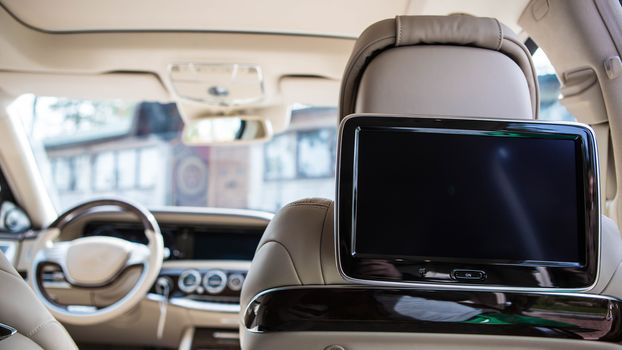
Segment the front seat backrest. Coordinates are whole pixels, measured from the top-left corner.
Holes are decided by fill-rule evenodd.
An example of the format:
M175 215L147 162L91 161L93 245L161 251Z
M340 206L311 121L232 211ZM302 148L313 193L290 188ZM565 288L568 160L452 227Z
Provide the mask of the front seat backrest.
M31 350L37 349L54 350L66 350L77 349L77 347L65 329L49 312L37 298L35 294L0 251L0 322L17 330L16 334L0 342L0 350L16 349Z
M538 92L536 76L529 52L514 36L509 29L494 19L460 16L405 16L381 21L366 29L356 43L342 80L340 103L340 120L352 113L421 114L532 119L538 115ZM361 343L363 338L355 335L346 341L333 333L329 338L310 333L279 334L259 333L245 328L245 310L253 298L263 291L279 287L347 284L337 271L333 223L334 219L334 205L332 201L321 199L306 199L289 204L280 210L268 226L259 244L241 294L241 348L258 350L293 347L299 349L322 349L336 339L342 339L340 343L362 348L374 348ZM392 349L412 347L413 335L393 336L382 339L380 347L387 348L394 342ZM453 349L468 347L466 342L443 343ZM441 346L444 338L433 340ZM469 345L476 349L480 344L476 342Z

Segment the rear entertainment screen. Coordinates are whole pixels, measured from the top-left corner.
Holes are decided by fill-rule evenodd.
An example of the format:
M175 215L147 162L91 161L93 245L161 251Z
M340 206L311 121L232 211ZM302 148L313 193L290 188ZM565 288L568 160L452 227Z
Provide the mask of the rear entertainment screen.
M475 260L551 262L583 265L584 261L584 230L579 228L578 213L580 202L577 189L581 187L582 180L577 177L577 140L518 137L500 137L436 132L414 131L386 128L361 128L358 133L355 230L353 254L363 256L420 257Z
M387 116L366 114L348 116L341 124L339 134L336 213L336 229L338 266L343 277L358 282L385 282L470 285L505 288L509 287L562 290L586 290L596 282L600 241L600 217L597 154L594 133L589 127L575 123L553 123L507 120L478 120L463 118Z

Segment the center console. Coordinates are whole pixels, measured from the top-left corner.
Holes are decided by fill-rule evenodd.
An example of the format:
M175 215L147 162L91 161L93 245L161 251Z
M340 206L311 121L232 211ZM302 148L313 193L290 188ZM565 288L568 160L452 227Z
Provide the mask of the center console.
M183 307L206 311L238 313L240 309L239 302L240 292L246 277L247 269L235 268L170 268L165 267L161 271L160 275L152 289L152 293L163 295L167 294L171 304Z

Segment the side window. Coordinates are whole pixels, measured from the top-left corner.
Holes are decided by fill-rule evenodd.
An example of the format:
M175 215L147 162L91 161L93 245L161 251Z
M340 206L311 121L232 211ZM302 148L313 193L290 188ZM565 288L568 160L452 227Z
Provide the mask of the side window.
M290 180L296 178L296 136L295 132L287 132L280 135L276 135L273 139L264 145L265 158L264 177L265 180Z
M298 148L297 157L297 172L299 177L304 178L326 178L334 176L334 165L336 161L336 128L322 128L305 131L299 131L297 141Z
M264 180L286 180L334 178L334 167L336 155L336 130L334 126L326 127L302 130L292 130L276 136L264 146L265 157Z
M26 213L17 206L15 200L2 171L0 169L0 233L21 233L26 231L31 228L31 223Z
M576 118L560 103L561 92L560 90L561 84L549 59L541 48L537 48L533 54L532 58L536 69L538 81L540 89L540 115L539 119L543 120L560 121L576 121Z

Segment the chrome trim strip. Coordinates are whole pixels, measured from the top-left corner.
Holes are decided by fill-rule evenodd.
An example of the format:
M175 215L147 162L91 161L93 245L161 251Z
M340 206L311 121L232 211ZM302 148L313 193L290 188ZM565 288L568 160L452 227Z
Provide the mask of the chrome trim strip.
M241 308L239 304L225 304L210 302L197 301L185 298L171 298L169 302L173 305L195 310L215 312L230 313L238 314Z
M70 289L72 288L70 284L66 282L47 282L43 281L42 284L44 288L59 289Z
M599 294L595 294L579 292L551 291L545 291L541 290L527 291L522 291L520 293L538 295L559 296L596 299L615 301L619 301L622 302L622 299L614 296ZM366 285L336 284L327 284L325 285L302 285L278 287L272 288L259 292L252 300L259 296L278 290L305 289L311 288L316 289L322 288L331 289L339 288L344 289L370 289L370 286ZM429 291L431 290L429 285L425 285L423 286L407 288L413 290L418 290ZM490 290L486 288L474 288L470 291L479 292L490 292ZM394 289L392 286L374 286L378 289ZM434 288L434 290L444 290L446 289Z
M2 252L10 263L15 265L16 263L15 259L17 255L17 249L18 241L10 240L0 240L0 248L1 246L0 252Z
M4 340L12 336L12 335L16 334L17 330L15 329L14 328L2 323L0 323L0 329L3 329L1 330L6 331L6 334L4 334L0 333L0 341Z
M199 301L186 298L175 297L170 299L168 304L188 309L200 311L225 313L238 314L241 308L239 304L228 304L211 302ZM158 294L152 293L147 294L147 299L151 301L160 302L164 300L164 297Z
M557 121L553 122L540 120L527 119L523 120L509 119L480 118L472 117L407 114L355 113L343 118L339 125L337 145L334 218L334 240L337 262L337 268L342 278L347 282L368 286L403 287L421 287L463 291L468 290L537 292L553 293L584 292L593 290L597 284L600 276L601 264L600 256L602 251L602 222L600 168L598 154L598 149L595 132L589 125L577 122ZM515 287L483 286L476 286L456 283L449 285L436 283L410 282L396 282L363 280L347 276L342 268L339 241L339 214L340 178L341 156L342 142L345 123L349 120L358 117L374 117L393 118L425 118L456 119L460 120L469 119L476 121L497 121L529 124L548 124L577 126L586 129L592 136L594 157L596 169L597 205L596 211L599 218L598 223L598 252L596 277L594 283L588 287L572 289Z
M200 270L205 269L238 270L248 272L252 261L236 260L170 260L163 262L162 270L169 269L196 269Z
M195 291L201 284L202 277L200 272L195 269L184 270L179 276L178 281L178 288L182 291L186 293L191 293ZM195 283L191 285L186 285L184 282L185 278L190 275L193 275L195 278Z
M210 294L218 294L222 292L226 288L227 284L227 275L223 270L213 269L215 270L210 270L203 276L202 285L206 292ZM220 277L221 283L216 286L209 286L209 279L215 276Z
M219 339L232 339L239 340L240 338L240 336L238 332L228 332L218 331L220 332L215 332L213 333L213 337Z

